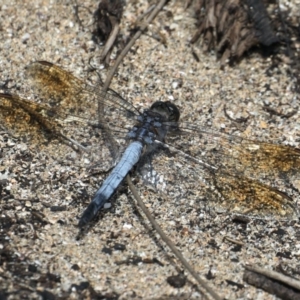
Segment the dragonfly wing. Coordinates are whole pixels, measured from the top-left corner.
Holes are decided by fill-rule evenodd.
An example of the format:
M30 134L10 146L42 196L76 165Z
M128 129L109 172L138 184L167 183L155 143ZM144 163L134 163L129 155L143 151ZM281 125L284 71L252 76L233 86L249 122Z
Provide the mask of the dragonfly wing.
M265 217L269 216L283 218L298 218L299 214L297 205L295 200L299 195L288 179L296 175L300 161L298 149L291 147L247 140L237 137L200 130L193 124L182 123L170 124L174 129L167 139L167 144L157 142L160 150L152 154L151 169L147 163L140 171L143 177L157 189L163 191L174 203L192 202L199 206L203 203L207 206L235 212L241 214L250 214Z
M106 92L108 93L104 93L101 86L92 86L77 78L70 73L51 63L43 61L36 61L26 67L27 74L33 85L42 99L52 106L63 107L66 113L84 118L92 122L99 123L105 123L116 121L109 117L114 113L114 116L117 117L121 114L127 117L133 116L140 113L127 101L111 89Z
M196 125L183 122L178 125L178 136L170 136L170 141L176 148L189 154L194 157L205 158L205 162L215 167L228 173L239 174L251 179L260 181L266 184L271 185L275 183L280 185L284 185L289 181L299 178L300 158L300 149L285 145L261 141L253 140L237 136L205 130Z
M107 165L106 169L113 164L118 157L127 143L125 139L129 128L133 126L136 116L139 112L128 102L116 93L110 90L107 94L103 93L101 87L95 87L88 85L68 72L51 63L45 62L34 62L26 68L27 73L35 87L38 97L35 102L20 98L16 95L4 94L0 95L0 105L3 109L1 118L8 126L12 127L12 132L16 129L22 135L26 132L32 135L29 124L36 123L53 134L67 139L85 148L88 153L86 158L93 164L101 165L103 161ZM20 126L9 126L16 123L12 120L20 120L24 121ZM37 125L36 132L38 136L39 129Z

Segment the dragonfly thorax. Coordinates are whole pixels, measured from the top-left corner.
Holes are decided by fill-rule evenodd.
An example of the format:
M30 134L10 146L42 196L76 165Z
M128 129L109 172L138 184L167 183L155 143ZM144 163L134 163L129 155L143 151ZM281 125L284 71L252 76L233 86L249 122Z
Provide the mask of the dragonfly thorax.
M150 109L145 111L137 117L138 124L131 129L128 134L127 137L134 140L138 140L145 144L153 144L154 140L158 140L163 141L168 131L168 127L163 124L170 121L177 121L179 117L179 113L177 108L175 105L171 105L171 109L169 103L170 102L164 102L158 101L153 104Z
M151 111L147 110L142 114L138 116L137 121L138 121L137 125L132 128L127 135L128 138L133 140L137 140L145 144L150 145L148 144L153 144L154 140L158 138L156 132L158 127L159 129L162 125L162 120L159 119L159 116L155 115L151 115Z

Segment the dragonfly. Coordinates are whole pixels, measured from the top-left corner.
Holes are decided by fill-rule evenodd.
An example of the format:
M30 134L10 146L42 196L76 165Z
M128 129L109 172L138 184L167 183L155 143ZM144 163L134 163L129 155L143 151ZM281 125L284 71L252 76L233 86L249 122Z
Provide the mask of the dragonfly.
M140 110L113 90L103 91L102 86L89 84L56 65L45 61L35 61L26 67L26 73L39 96L39 101L28 100L15 94L0 93L0 118L7 130L22 137L26 132L34 133L29 127L33 120L47 131L87 154L89 161L107 169L113 168L110 174L104 181L81 216L78 225L83 228L93 219L113 195L128 173L133 170L144 182L176 201L192 201L197 204L203 201L211 206L238 214L250 214L260 217L299 219L298 203L293 199L299 196L298 188L300 164L300 149L291 146L255 140L209 130L196 123L190 123L180 119L180 112L177 106L169 101L155 101L149 109Z

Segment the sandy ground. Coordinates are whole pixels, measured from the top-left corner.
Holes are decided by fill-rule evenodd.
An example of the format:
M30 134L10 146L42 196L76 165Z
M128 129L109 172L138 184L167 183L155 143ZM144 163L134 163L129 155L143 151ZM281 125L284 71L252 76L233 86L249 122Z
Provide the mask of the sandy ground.
M183 288L175 288L168 284L167 278L182 271L182 267L150 228L147 222L137 211L131 194L126 186L120 189L114 200L113 209L102 212L88 232L79 238L77 225L79 217L107 174L87 177L86 166L79 159L75 151L57 139L48 139L37 145L24 138L15 138L2 130L0 138L1 147L0 254L0 299L19 299L203 299L195 287L193 278L189 276ZM198 46L193 50L189 42L194 31L195 21L180 1L170 1L152 24L149 31L139 39L118 70L111 87L139 108L147 107L156 100L171 100L180 108L183 120L196 122L205 128L255 138L299 146L299 111L288 118L272 115L261 108L266 103L284 114L292 111L299 106L299 97L293 90L293 78L288 76L288 66L282 63L278 69L269 59L254 53L246 57L237 65L221 70L214 53L202 53ZM191 213L183 204L165 201L157 194L139 185L146 204L154 212L156 219L200 275L225 299L276 299L272 296L243 282L244 264L251 263L269 269L283 268L288 274L299 275L300 237L299 222L292 220L262 220L252 219L247 223L232 221L228 215L195 210ZM92 16L86 8L80 10L84 27L79 26L75 16L73 1L56 1L44 0L28 1L2 0L0 6L1 66L0 84L7 82L10 91L27 97L34 96L24 78L24 67L34 60L45 60L55 63L83 79L87 77L89 58L99 68L97 57L102 49L91 40ZM136 19L147 7L147 1L127 1L122 22L122 34L128 34ZM88 0L83 5L93 12L96 8L96 2ZM240 247L226 240L225 235L244 243ZM158 32L165 37L165 44L153 38ZM231 120L246 117L247 122L239 123ZM53 211L54 206L64 207L63 211ZM225 105L231 119L224 114ZM199 61L194 58L193 51L197 54ZM101 74L105 79L105 70Z

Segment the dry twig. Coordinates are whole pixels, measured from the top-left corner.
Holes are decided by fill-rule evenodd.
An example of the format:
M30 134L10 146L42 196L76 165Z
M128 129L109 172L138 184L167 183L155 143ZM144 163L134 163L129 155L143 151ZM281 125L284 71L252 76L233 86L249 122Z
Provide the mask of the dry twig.
M95 23L95 27L93 31L93 36L95 40L99 40L99 42L105 41L105 45L100 56L100 62L104 61L113 45L116 39L119 32L119 27L121 18L123 11L123 0L115 0L111 1L105 0L100 2L98 7L94 14Z
M131 180L128 174L127 179L130 189L138 202L140 206L150 222L157 231L163 240L170 248L176 256L192 275L197 281L200 285L212 298L217 300L222 298L218 295L217 295L215 291L209 287L205 281L199 277L192 267L185 259L175 246L170 240L164 233L144 205L135 188L131 181ZM117 59L115 63L108 74L105 82L103 86L103 92L107 91L114 74L116 70L130 49L136 41L142 34L149 24L155 17L165 4L167 0L161 0L153 10L145 22L143 22L139 29L133 37L120 54Z
M282 299L295 300L300 298L300 282L297 280L274 271L252 266L245 266L246 269L244 273L243 279L249 284L253 285L279 297Z
M156 230L162 239L167 245L183 265L197 281L204 290L214 299L221 299L221 297L206 283L204 279L203 279L197 274L193 268L183 256L179 250L178 250L174 244L167 236L153 217L150 212L144 204L131 180L130 176L128 174L127 176L127 181L131 191L133 194L139 206L142 210L155 230Z

